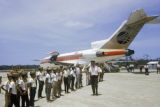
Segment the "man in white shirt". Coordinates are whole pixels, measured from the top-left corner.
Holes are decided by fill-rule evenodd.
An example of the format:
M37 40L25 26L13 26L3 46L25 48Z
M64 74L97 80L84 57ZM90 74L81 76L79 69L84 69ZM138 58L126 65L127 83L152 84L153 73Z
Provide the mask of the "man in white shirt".
M98 95L98 78L99 68L96 66L95 61L91 61L91 65L89 69L90 76L91 80L91 84L93 95Z
M68 92L69 88L68 77L69 73L68 69L64 68L63 74L63 78L64 82L65 93L69 93L69 90Z
M46 100L49 101L50 101L50 97L52 84L51 76L50 72L51 74L51 70L48 69L47 71L45 83L46 89Z
M20 106L19 103L18 94L17 90L18 92L17 88L18 84L16 82L18 79L18 73L12 73L12 79L10 83L9 89L10 97L10 102L11 100L9 107L12 107L14 104L15 107L19 107Z
M9 92L9 88L12 77L11 73L7 73L7 77L8 79L4 84L3 83L1 87L5 92L5 107L8 107L10 103L10 97Z
M26 107L29 107L29 103L28 92L28 88L27 83L28 85L27 76L27 72L23 71L21 74L22 78L19 82L20 82L21 98L22 98L21 102L22 100L22 105L21 103L22 107L25 107L25 103L26 103Z
M37 77L39 85L38 94L38 98L43 98L42 95L43 88L44 84L44 73L42 68L39 68L39 71L37 73Z
M76 70L76 88L79 89L80 87L81 72L79 66L80 65L76 65L75 72Z
M71 84L71 88L72 92L74 89L74 85L76 74L75 73L75 69L76 68L72 67L70 72Z
M30 72L30 75L31 77L28 82L29 83L30 93L30 106L34 106L34 99L36 94L36 90L37 84L36 75L35 71L31 71L33 72Z
M58 69L57 74L56 72L57 80L57 89L58 97L62 96L61 95L61 90L62 78L62 73L61 69Z
M54 69L52 73L51 72L52 84L52 99L55 99L57 96L57 78L56 71L58 71Z

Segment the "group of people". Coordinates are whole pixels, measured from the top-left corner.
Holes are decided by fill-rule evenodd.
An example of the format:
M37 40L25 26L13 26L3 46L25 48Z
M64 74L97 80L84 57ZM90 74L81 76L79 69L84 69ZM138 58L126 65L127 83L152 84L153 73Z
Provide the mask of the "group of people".
M91 65L86 69L88 70L83 70L79 65L75 66L66 67L64 68L62 67L54 69L47 69L45 70L41 68L40 67L38 71L33 71L29 72L23 71L19 72L18 70L10 71L12 72L7 73L7 76L8 80L1 85L1 87L5 92L5 107L13 107L13 105L16 107L20 107L20 105L23 107L33 107L36 105L34 104L36 93L38 87L38 91L37 95L39 100L45 96L42 96L43 89L45 89L46 98L47 102L53 101L54 99L58 98L62 95L61 93L63 89L62 88L62 84L64 84L64 90L66 94L71 92L82 87L83 87L82 80L82 71L87 73L86 74L86 80L88 81L87 85L91 84L93 95L98 95L98 82L103 80L103 72L100 66L96 65L95 61L91 61Z
M141 74L144 67L145 72L145 75L149 75L149 65L145 64L147 65L142 66L141 64L139 67ZM156 66L157 72L157 74L160 74L160 66L159 62Z

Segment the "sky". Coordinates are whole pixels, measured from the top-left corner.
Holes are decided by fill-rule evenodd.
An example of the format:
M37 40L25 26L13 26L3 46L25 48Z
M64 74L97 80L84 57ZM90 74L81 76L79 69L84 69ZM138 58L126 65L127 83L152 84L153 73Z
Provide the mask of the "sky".
M63 53L81 50L87 49L91 48L90 42L106 39L110 37L114 32L121 24L125 20L126 20L132 11L143 8L148 15L160 15L160 0L0 0L0 65L6 65L29 64L40 64L33 59L41 59L47 56L49 52L56 51ZM160 57L160 24L146 24L143 28L138 34L134 40L131 44L129 48L135 50L134 58L142 58L146 55L149 55L150 58L156 58Z

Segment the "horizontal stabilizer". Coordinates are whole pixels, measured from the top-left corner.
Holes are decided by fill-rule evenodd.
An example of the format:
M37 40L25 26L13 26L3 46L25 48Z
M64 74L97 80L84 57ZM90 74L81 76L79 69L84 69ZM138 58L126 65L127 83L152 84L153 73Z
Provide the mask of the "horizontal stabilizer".
M130 15L128 19L127 24L131 24L136 22L142 19L147 17L147 14L145 13L143 9L138 10L134 11L130 14Z
M156 18L148 22L147 24L160 24L160 16L155 16Z

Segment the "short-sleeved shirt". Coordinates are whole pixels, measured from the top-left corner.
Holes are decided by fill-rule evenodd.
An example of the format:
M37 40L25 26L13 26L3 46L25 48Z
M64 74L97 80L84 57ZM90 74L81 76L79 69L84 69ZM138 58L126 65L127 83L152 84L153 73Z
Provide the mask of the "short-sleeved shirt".
M70 75L74 76L75 78L76 76L75 71L73 70L71 70Z
M102 70L99 66L98 68L98 72L101 73L102 73Z
M76 69L76 73L78 76L81 72L79 67L74 68Z
M10 90L11 88L11 93L15 95L17 94L17 92L16 83L13 81L11 81L9 88Z
M2 84L2 85L4 89L8 92L9 92L10 85L10 81L7 81Z
M98 75L99 69L97 66L92 67L94 66L90 66L89 71L91 74L92 75Z
M62 76L62 75L61 71L60 73L56 73L57 79L57 80L61 80Z
M40 81L44 81L44 76L42 72L38 71L36 74L37 76Z
M20 80L19 83L21 84L19 84L21 89L24 91L28 88L27 87L28 82L24 82L24 80Z
M31 87L36 87L37 86L36 83L36 79L34 78L35 79L31 78L28 80L28 83L32 84L31 85Z
M57 77L55 73L51 73L51 78L52 82L57 81Z
M52 83L51 76L51 75L47 73L46 75L46 79L48 79L47 83Z
M69 73L68 70L64 70L64 75L63 73L64 77L68 77Z
M148 69L148 65L145 65L144 68L147 69Z

